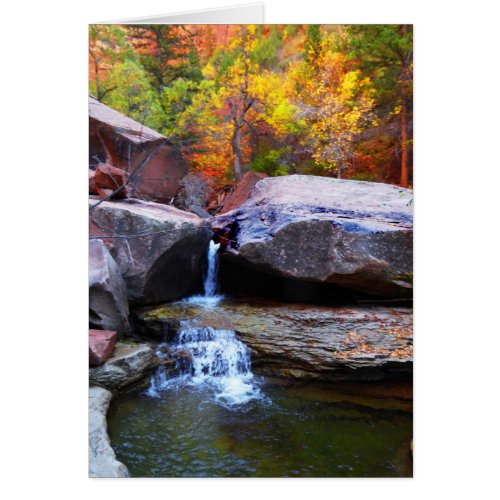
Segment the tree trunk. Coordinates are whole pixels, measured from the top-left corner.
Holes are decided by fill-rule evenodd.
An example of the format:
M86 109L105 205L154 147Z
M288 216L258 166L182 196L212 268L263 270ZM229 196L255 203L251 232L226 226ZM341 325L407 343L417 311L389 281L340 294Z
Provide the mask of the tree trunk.
M400 184L404 187L408 187L408 159L407 161L408 153L407 138L406 99L406 94L405 83L404 81L401 96L402 101L401 116L401 148L402 152L401 159L401 179Z
M242 159L241 146L241 129L235 122L233 135L232 140L232 146L234 161L234 169L236 180L240 181L242 177L241 164Z
M407 67L406 60L403 59L402 66L402 75L401 98L401 152L402 150L401 159L401 179L400 184L404 187L408 187L408 156L407 133L407 108L406 110L407 102ZM407 26L403 24L402 30L404 35L407 33Z
M91 54L91 56L93 60L94 64L94 74L95 84L97 92L97 100L102 103L102 94L99 79L99 66L97 58Z

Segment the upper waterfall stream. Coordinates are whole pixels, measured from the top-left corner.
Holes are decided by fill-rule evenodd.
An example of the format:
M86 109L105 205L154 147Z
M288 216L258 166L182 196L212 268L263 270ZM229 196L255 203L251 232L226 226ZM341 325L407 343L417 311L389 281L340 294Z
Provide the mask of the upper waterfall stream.
M196 320L183 320L172 344L162 343L156 353L161 360L165 355L165 350L176 357L176 376L169 378L164 367L160 366L152 376L147 394L154 397L159 397L160 391L188 385L210 390L214 395L216 400L229 405L242 404L261 397L259 386L251 371L250 354L249 350L243 343L236 339L235 331L196 326ZM204 295L196 295L184 300L189 303L194 303L203 307L214 308L224 296L217 294L218 244L211 241L209 246L207 271L204 281Z

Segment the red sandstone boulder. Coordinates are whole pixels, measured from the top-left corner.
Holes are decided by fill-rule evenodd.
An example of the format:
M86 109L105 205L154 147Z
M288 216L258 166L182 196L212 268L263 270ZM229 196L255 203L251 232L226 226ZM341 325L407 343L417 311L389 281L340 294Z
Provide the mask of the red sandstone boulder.
M226 200L220 213L225 213L238 207L246 201L255 185L259 181L267 177L267 175L263 173L246 172L236 187L234 191Z
M117 332L108 330L99 330L89 329L89 366L98 366L102 364L112 355L117 338Z
M124 170L105 163L101 163L97 165L94 178L97 192L102 198L111 194L118 188L122 186L124 187L113 196L116 198L125 198L128 194L128 186L125 186L128 178L128 173Z
M100 163L106 163L125 170L130 176L134 172L134 177L128 186L130 190L130 197L165 203L169 203L178 191L180 181L187 173L188 167L180 152L169 139L138 122L110 108L89 96L89 159L90 165L94 166Z
M89 174L88 172L89 180L89 194L98 194L97 191L97 189L95 181L95 171L89 169Z

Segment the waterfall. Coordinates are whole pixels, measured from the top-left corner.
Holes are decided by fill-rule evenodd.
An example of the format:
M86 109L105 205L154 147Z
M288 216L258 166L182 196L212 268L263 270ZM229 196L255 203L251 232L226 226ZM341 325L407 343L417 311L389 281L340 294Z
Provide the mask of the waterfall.
M216 295L217 287L218 254L218 252L220 245L210 241L208 253L208 268L206 276L204 281L204 285L205 297L213 297Z
M160 397L160 390L175 389L186 386L196 387L211 390L218 401L230 405L242 404L262 396L251 369L249 349L237 339L233 330L228 330L196 326L196 320L183 320L172 344L164 342L159 346L156 354L160 360L165 357L165 350L176 359L175 376L169 378L165 368L161 365L152 376L147 394L153 397ZM208 267L204 282L204 294L190 297L182 302L203 307L214 308L224 296L217 294L218 245L211 241L208 252Z
M169 350L170 354L176 357L176 376L169 378L164 368L160 367L151 378L151 382L147 394L154 397L158 397L161 390L170 389L178 389L184 386L189 386L207 389L213 392L216 400L230 405L241 404L260 397L260 391L251 371L250 355L249 350L243 343L236 339L234 331L195 326L191 321L183 321ZM161 358L161 349L156 353Z
M207 258L208 266L204 281L204 295L195 295L184 300L186 303L199 305L205 307L213 307L217 305L224 296L216 294L217 290L217 276L219 256L218 252L220 245L211 241L210 241Z

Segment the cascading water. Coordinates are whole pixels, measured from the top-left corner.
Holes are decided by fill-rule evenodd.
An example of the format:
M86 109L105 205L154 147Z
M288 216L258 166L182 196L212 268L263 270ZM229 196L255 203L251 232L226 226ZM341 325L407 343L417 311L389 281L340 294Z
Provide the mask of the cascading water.
M173 342L169 344L165 342L160 345L156 355L161 359L165 357L165 351L176 358L176 377L169 378L164 367L160 366L153 376L147 394L153 397L159 397L161 390L177 388L184 386L196 386L213 391L216 399L226 404L233 405L241 404L262 397L258 385L251 371L250 356L248 348L235 337L235 331L196 326L196 320L182 322ZM218 245L211 241L208 252L208 267L204 282L205 294L187 298L185 302L213 309L224 296L217 294Z

